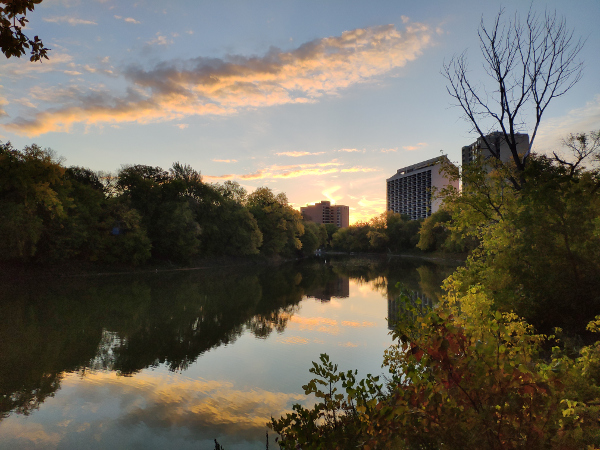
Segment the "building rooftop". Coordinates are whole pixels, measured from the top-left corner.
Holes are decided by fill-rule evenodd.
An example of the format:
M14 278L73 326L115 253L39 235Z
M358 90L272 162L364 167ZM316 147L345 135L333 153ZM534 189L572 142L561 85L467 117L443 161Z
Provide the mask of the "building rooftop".
M441 156L437 157L418 163L398 169L395 175L409 173L413 171L422 169L436 165L447 158L444 154Z

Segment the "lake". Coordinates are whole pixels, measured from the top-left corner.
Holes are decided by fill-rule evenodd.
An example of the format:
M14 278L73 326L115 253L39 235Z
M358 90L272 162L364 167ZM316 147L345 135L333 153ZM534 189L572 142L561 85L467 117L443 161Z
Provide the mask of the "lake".
M394 316L401 285L432 304L441 296L440 282L455 268L412 259L326 257L276 265L241 265L209 269L164 271L54 278L41 276L2 280L0 327L0 449L56 448L65 449L213 449L215 438L226 450L266 448L266 422L291 410L293 403L310 404L300 387L312 378L308 370L323 352L343 370L358 369L359 375L380 374L383 351L392 343L388 318ZM269 436L269 448L277 448L273 432Z

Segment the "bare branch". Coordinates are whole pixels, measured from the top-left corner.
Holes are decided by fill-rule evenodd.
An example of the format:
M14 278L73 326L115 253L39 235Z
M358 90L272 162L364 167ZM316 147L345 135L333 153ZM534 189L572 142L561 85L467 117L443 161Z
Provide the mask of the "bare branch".
M456 101L455 105L462 109L464 118L472 125L472 130L478 134L496 159L500 160L500 152L487 142L487 136L491 131L498 130L503 134L518 172L523 172L543 115L550 102L568 92L582 77L583 63L577 59L585 41L575 39L564 18L557 17L556 12L546 12L541 16L530 9L523 22L516 13L512 18L505 18L505 10L501 8L490 27L482 19L478 33L483 61L483 69L487 76L486 82L479 81L475 84L471 81L467 61L466 52L454 57L445 65L442 72L448 81L447 91ZM529 130L529 142L525 154L518 154L517 134Z

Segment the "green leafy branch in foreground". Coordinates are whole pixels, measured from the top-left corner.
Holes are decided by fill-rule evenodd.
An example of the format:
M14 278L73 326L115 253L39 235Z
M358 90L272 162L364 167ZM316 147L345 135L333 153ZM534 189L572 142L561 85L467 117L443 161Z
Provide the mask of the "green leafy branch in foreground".
M438 308L419 315L406 298L406 309L413 312L402 319L393 333L396 343L385 352L383 365L390 373L386 393L372 376L357 382L354 371L340 372L325 354L311 370L317 377L304 386L306 394L314 393L320 401L311 409L295 404L293 412L278 420L273 419L270 425L281 437L280 448L325 449L363 448L368 449L400 448L413 449L502 449L529 448L592 449L600 447L600 343L582 348L577 357L571 357L555 346L550 357L542 358L540 346L555 337L534 334L531 326L513 314L494 311L491 302L478 286L459 298L450 296ZM597 332L600 327L600 316L588 325L588 330ZM339 382L343 390L338 392Z

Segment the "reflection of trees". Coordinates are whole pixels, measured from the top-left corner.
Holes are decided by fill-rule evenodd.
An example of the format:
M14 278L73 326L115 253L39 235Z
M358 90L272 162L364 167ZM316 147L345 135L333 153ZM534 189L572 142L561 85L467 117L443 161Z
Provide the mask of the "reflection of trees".
M285 329L290 318L299 310L299 305L293 304L270 312L268 315L258 314L252 317L246 324L247 328L258 338L267 338L275 329L278 333L282 333Z
M266 338L274 331L283 332L307 292L313 292L345 278L372 283L376 289L393 291L396 280L409 280L417 289L420 283L435 283L435 267L417 272L414 267L389 265L385 260L361 262L312 260L299 264L199 272L179 272L103 278L96 277L18 282L9 280L4 283L2 310L0 317L0 418L12 412L27 414L59 389L62 373L70 371L113 370L125 375L131 375L145 368L164 364L172 370L185 370L207 350L233 342L247 329L259 338Z
M101 333L101 328L96 327L93 319L87 315L87 309L79 302L66 300L60 290L54 290L43 282L29 281L26 288L16 291L10 283L3 283L2 304L2 312L0 316L0 418L5 417L12 411L27 415L59 389L62 375L65 371L76 371L94 356ZM48 292L55 300L47 302L47 298L37 298L40 292Z

